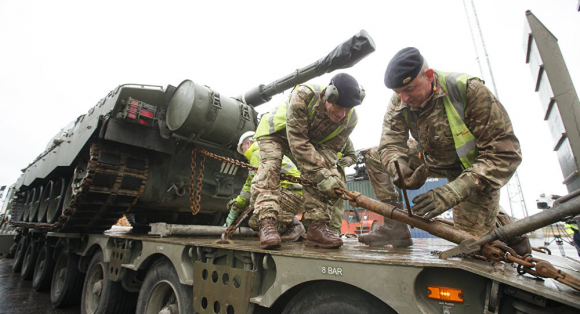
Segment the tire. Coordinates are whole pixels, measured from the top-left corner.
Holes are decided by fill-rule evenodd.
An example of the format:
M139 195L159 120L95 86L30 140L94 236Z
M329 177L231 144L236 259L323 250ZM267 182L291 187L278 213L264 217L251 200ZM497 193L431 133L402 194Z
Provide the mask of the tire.
M32 279L34 272L35 267L38 254L38 244L35 240L31 240L28 245L25 253L22 265L21 274L21 278L24 280L28 280Z
M32 279L32 286L35 291L42 291L49 290L51 283L55 265L55 261L53 257L54 250L48 243L44 243L39 251Z
M291 299L281 314L328 314L355 314L396 313L393 309L375 297L354 287L334 282L322 282L313 284L302 290Z
M81 273L78 268L80 257L73 252L68 251L68 249L63 248L60 253L56 262L51 283L51 302L55 308L59 308L71 305L79 305L81 298L82 290L85 274Z
M159 313L163 309L169 310L170 313L194 313L193 306L193 287L181 284L177 273L172 264L167 258L163 257L154 262L146 276L140 291L137 306L137 313L148 314Z
M26 249L27 249L29 241L29 237L23 236L20 240L17 246L13 265L12 269L14 273L20 273L22 266Z
M81 309L81 314L98 314L121 313L135 313L137 297L137 293L130 293L123 288L121 282L115 282L110 280L108 275L109 263L104 263L103 253L99 250L93 257L88 268L83 287Z

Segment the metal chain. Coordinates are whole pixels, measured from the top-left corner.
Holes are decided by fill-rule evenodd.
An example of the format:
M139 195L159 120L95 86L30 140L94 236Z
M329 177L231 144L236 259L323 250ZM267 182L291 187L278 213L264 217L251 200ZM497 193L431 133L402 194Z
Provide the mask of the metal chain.
M501 242L497 241L491 245L505 252L502 261L510 263L514 263L518 265L517 269L518 273L522 275L527 273L537 277L548 278L552 278L577 290L580 290L580 279L557 268L547 261L535 258L530 254L527 254L523 256L519 256L514 250Z
M217 160L250 170L257 171L258 167L252 165L235 159L217 155L208 151L201 149L197 149L197 152L201 154ZM316 183L310 180L304 178L291 176L292 175L282 174L281 172L280 177L283 180L289 181L293 183L297 183L309 187L316 188Z
M197 202L197 194L199 193L199 189L195 189L194 181L195 183L196 167L196 163L197 153L196 155L197 150L194 148L191 153L191 160L190 183L190 187L189 191L190 197L190 205L192 213L192 215L196 215L199 211L200 209L200 205L198 200Z
M202 187L204 175L205 159L206 155L203 155L200 161L200 172L198 176L198 180L196 193L195 202L196 207L196 211L194 215L198 213L200 209L200 204Z

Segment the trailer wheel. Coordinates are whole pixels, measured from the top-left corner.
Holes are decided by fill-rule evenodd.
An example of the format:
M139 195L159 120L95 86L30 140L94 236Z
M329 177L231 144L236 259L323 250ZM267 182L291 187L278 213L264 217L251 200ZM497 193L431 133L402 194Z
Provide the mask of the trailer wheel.
M140 291L137 306L137 313L151 314L164 313L193 313L193 287L181 284L178 275L171 262L166 258L159 258L152 266L149 270L146 276Z
M25 236L23 236L20 240L17 246L15 257L12 269L14 273L18 273L21 271L24 258L25 252L28 246L29 238Z
M21 274L21 278L24 280L28 280L32 279L34 272L34 267L35 267L38 254L37 247L38 249L38 243L32 240L31 240L27 246L22 265Z
M396 312L377 298L365 292L353 287L333 282L322 282L313 284L302 290L292 298L284 309L283 314L324 314L328 313L337 314L364 314L385 313L390 314Z
M33 276L32 286L35 291L41 291L48 290L50 287L53 273L55 265L55 261L53 257L54 249L47 243L45 243L40 250L37 258Z
M81 314L87 314L128 313L135 313L135 308L137 294L126 291L122 286L121 282L114 282L109 279L109 263L105 263L102 251L97 251L93 257L89 265L86 277L84 281L81 308Z
M78 266L80 258L78 255L65 248L63 248L60 253L54 269L51 287L51 301L54 307L59 308L69 305L76 305L80 303L82 290L85 274L80 272Z

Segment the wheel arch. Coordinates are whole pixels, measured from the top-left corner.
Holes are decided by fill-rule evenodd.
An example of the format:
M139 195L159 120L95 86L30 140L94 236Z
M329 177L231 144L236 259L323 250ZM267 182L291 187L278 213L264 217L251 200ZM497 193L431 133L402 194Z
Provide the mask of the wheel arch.
M314 285L331 285L335 287L342 287L346 290L351 292L353 291L357 291L363 294L367 297L383 304L388 307L392 309L388 304L374 295L354 285L349 284L344 282L332 280L313 280L300 283L287 290L277 298L270 308L271 311L275 313L281 313L291 300L295 296L301 291L305 289Z

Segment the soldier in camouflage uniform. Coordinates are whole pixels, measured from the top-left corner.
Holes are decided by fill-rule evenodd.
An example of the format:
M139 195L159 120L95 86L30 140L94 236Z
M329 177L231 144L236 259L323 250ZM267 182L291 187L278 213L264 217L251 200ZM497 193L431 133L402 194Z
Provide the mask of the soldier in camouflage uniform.
M284 180L281 183L281 209L276 224L276 228L281 235L281 240L285 242L294 242L305 233L304 226L295 216L303 213L304 209L303 205L304 201L302 189L302 185ZM240 214L249 206L253 208L255 206L251 202L251 183L256 171L250 170L245 184L237 197L227 204L230 211L225 223L228 227L232 225ZM260 150L256 141L252 138L256 132L250 131L242 135L238 144L238 152L246 157L252 166L258 166L260 158ZM294 163L285 155L282 161L282 173L299 178L300 173ZM248 226L257 231L259 227L258 222L257 215L252 215L247 223Z
M297 86L291 93L287 101L262 117L255 136L260 147L260 163L257 174L252 181L252 197L256 198L254 215L258 215L260 226L260 240L262 248L275 248L280 246L280 239L274 227L280 211L280 179L281 161L284 154L291 153L296 161L302 177L313 181L318 188L304 186L305 212L302 220L307 229L305 245L328 248L334 248L342 246L342 240L328 229L332 206L338 197L334 189L344 187L337 168L337 153L341 151L357 122L356 112L352 108L360 104L364 95L356 80L348 74L342 73L333 77L328 87L309 84Z
M413 212L427 219L434 218L452 207L455 226L479 236L485 235L495 228L499 209L499 191L510 179L522 159L519 142L515 135L507 112L497 99L480 80L465 74L440 72L429 68L427 63L416 48L405 48L397 53L388 65L385 76L385 85L395 92L388 107L384 120L381 140L378 152L383 169L399 187L402 179L409 188L419 188L428 177L447 178L449 183L413 198ZM417 156L424 167L420 172L409 163L410 152L407 143L410 133L418 142ZM523 239L513 246L520 246L520 252L529 251L529 240ZM393 162L396 158L399 162L403 178L399 178Z
M341 174L341 178L344 182L346 180L346 176L344 168L349 167L356 163L356 154L353 143L349 137L342 150L337 154L338 160L337 168ZM330 229L335 232L339 235L341 234L342 220L344 213L344 200L338 199L335 203L333 207L333 211L331 215L331 219L329 225Z

